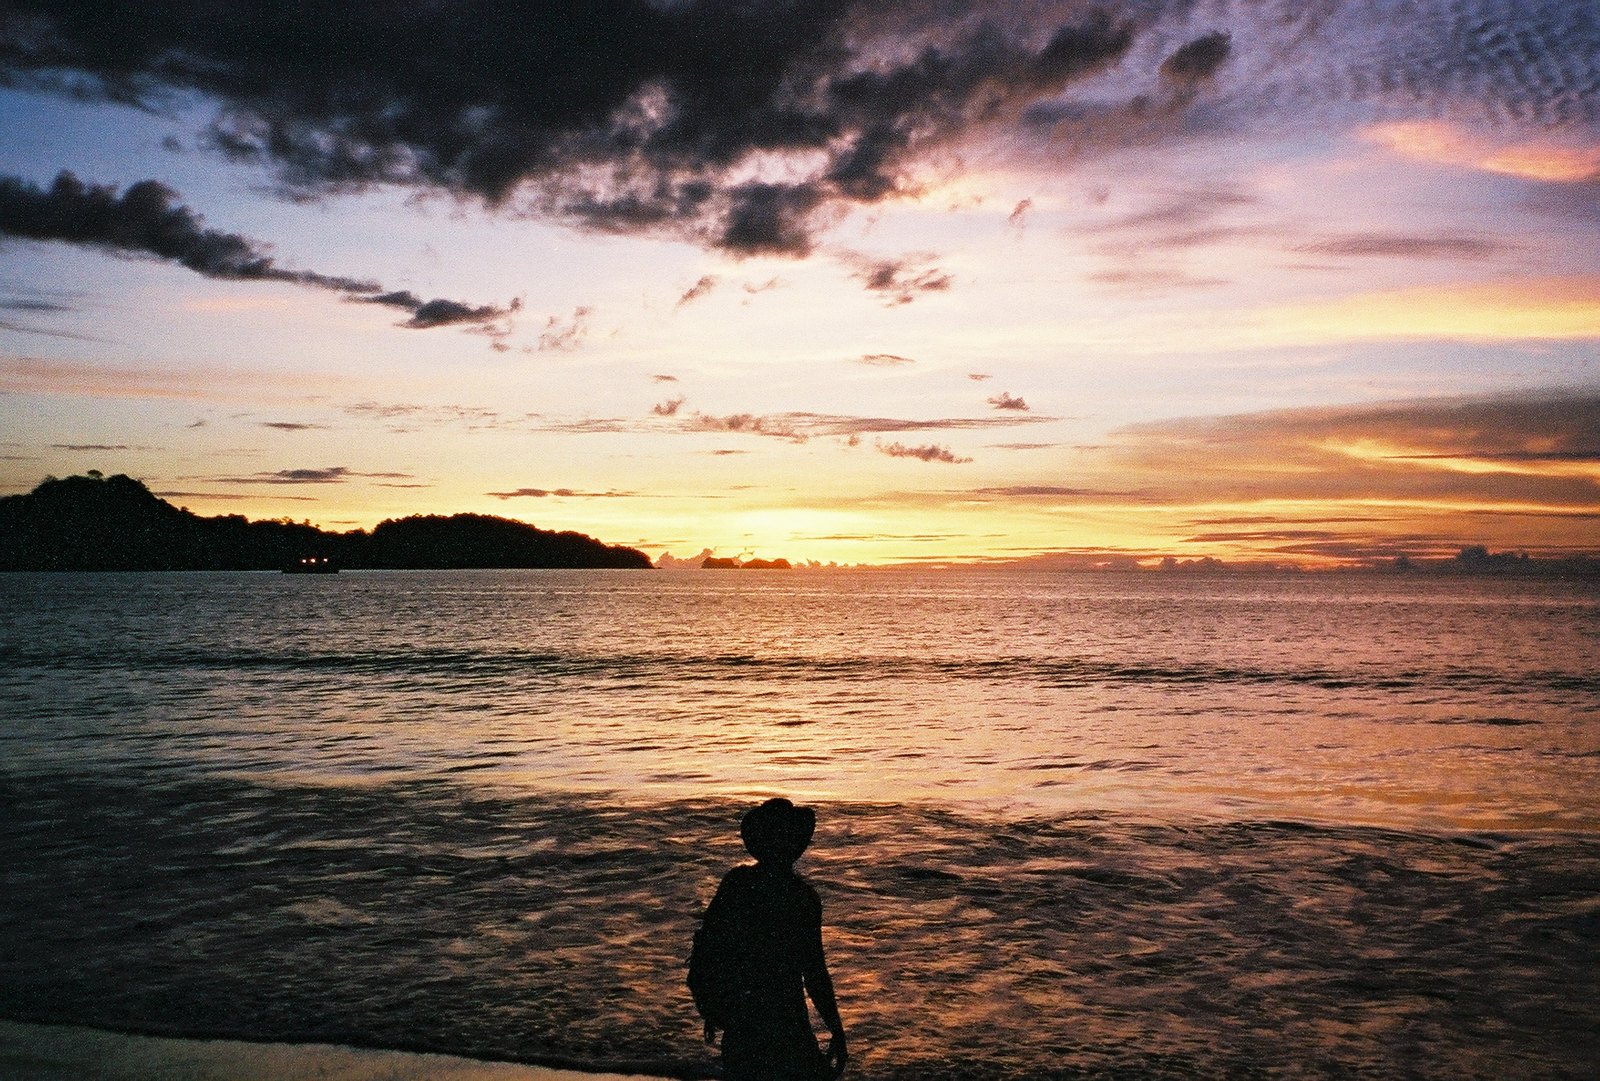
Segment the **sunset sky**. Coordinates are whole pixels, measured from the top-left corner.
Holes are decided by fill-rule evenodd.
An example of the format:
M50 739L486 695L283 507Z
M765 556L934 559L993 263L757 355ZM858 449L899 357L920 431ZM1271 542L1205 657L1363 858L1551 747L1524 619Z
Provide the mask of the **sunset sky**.
M91 468L131 475L196 513L295 518L342 530L412 513L488 512L661 552L853 562L1021 559L1062 566L1120 556L1328 563L1447 554L1468 543L1551 556L1600 550L1600 7L1570 0L947 2L940 0L621 0L605 4L329 2L0 3L0 495Z

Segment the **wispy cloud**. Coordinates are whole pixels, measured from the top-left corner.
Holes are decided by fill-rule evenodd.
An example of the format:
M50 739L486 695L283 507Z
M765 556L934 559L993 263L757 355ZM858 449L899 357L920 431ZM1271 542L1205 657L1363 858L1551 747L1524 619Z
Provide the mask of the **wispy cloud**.
M342 465L317 468L295 468L258 473L245 476L210 478L214 483L237 484L296 485L342 483L354 479L412 480L412 474L389 472L358 472Z
M1505 250L1501 243L1482 237L1449 233L1422 234L1378 233L1367 232L1338 235L1296 244L1292 251L1321 255L1381 258L1468 260L1481 260Z
M746 413L718 416L695 413L683 422L684 431L714 431L772 436L799 442L818 437L849 437L929 431L943 431L1000 428L1051 421L1056 418L1038 416L996 415L981 417L955 417L919 419L860 416L794 411L768 414L752 414Z
M1458 507L1600 509L1600 396L1554 392L1547 395L1428 400L1160 422L1133 426L1121 433L1122 444L1109 452L1122 469L1151 478L1173 477L1194 501L1263 500L1433 502Z
M886 444L877 444L880 453L896 458L909 458L927 462L935 462L949 464L963 464L972 462L971 457L960 457L947 447L935 444L911 446L897 441Z
M906 305L927 294L944 292L950 289L953 277L932 263L933 255L910 255L898 258L875 258L855 253L848 253L843 257L846 263L854 267L852 276L861 282L866 290L877 295L886 306L894 307Z
M170 489L156 490L152 493L166 500L210 500L236 503L257 498L257 493L225 492L212 492ZM285 500L303 502L319 502L318 497L313 496L273 493L273 500Z
M574 309L570 317L564 318L552 315L547 319L534 350L563 352L576 350L583 345L589 333L593 307L579 306Z
M486 492L489 496L503 500L522 498L579 498L583 499L604 498L620 498L635 497L637 493L613 490L601 491L585 491L566 488L548 489L532 487L525 487L506 491L496 491Z
M340 384L338 375L303 376L232 368L201 366L108 366L93 362L24 356L0 358L0 389L12 393L46 394L102 398L159 399L202 401L303 402Z
M872 353L860 355L858 362L866 366L885 367L893 367L913 364L916 362L912 358L892 353Z
M768 416L742 413L718 416L699 413L695 413L684 421L683 429L687 431L739 433L772 437L800 442L806 441L809 434L795 424L792 416L784 414Z
M1012 485L1008 486L988 487L973 489L963 494L980 497L1019 499L1043 499L1050 500L1066 498L1071 499L1082 497L1104 497L1111 495L1122 497L1128 493L1110 493L1102 490L1051 485Z
M715 288L719 280L715 275L706 274L702 276L691 286L682 293L674 306L680 308L706 296Z
M985 400L996 410L1020 411L1024 412L1029 411L1029 406L1023 398L1002 392Z
M382 422L393 432L411 431L422 427L457 426L472 430L499 428L513 423L515 418L509 418L500 411L480 406L466 406L457 404L431 405L412 403L382 403L367 401L353 403L343 407L343 413L361 420Z
M1372 125L1362 131L1365 138L1409 159L1487 172L1554 184L1586 183L1600 180L1600 143L1589 132L1578 140L1549 138L1531 140L1472 129L1447 120L1389 122Z

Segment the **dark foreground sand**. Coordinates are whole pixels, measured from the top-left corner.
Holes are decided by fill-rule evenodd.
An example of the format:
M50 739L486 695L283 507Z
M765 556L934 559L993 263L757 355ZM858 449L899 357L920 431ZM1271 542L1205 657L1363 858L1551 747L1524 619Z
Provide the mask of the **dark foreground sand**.
M0 1077L10 1081L651 1081L632 1075L584 1073L505 1063L484 1062L444 1055L368 1050L328 1045L298 1045L218 1040L192 1040L123 1035L75 1026L37 1025L0 1021Z

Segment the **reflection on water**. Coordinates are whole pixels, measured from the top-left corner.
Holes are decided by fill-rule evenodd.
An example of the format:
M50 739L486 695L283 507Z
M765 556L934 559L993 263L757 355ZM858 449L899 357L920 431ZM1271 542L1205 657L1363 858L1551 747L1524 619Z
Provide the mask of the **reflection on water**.
M1170 826L1091 816L998 822L915 806L824 804L803 870L824 895L830 960L861 1078L1377 1076L1433 1078L1588 1077L1600 1051L1600 839L1538 836L1446 836L1271 822ZM357 1043L681 1075L702 1073L710 1062L682 976L695 917L726 867L742 858L735 826L744 805L711 801L638 803L482 793L441 783L299 789L204 781L143 785L53 782L6 794L0 970L12 1016L159 1031Z
M945 573L741 575L457 572L440 574L0 576L0 1014L165 1032L336 1041L693 1075L711 1063L682 979L694 917L740 849L732 824L752 796L782 792L819 807L819 837L802 868L824 893L829 953L861 1077L1588 1077L1600 1055L1600 589L1593 583L1341 577L1213 578Z
M752 575L526 572L349 574L310 581L278 575L3 576L12 620L0 631L0 699L12 719L1 744L16 770L171 768L293 780L452 778L570 790L649 792L662 797L795 791L810 799L918 799L1009 813L1129 812L1152 816L1294 819L1427 827L1595 829L1600 773L1600 589L1593 583L1356 577L1190 578L1184 576L904 573Z

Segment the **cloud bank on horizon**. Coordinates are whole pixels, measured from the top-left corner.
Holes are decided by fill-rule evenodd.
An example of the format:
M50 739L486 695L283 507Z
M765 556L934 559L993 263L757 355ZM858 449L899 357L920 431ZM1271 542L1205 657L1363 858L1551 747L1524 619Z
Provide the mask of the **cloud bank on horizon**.
M465 0L423 4L0 1L0 98L22 131L68 112L137 115L162 132L174 176L123 175L103 126L63 131L59 162L0 156L0 383L8 397L196 404L206 415L109 421L88 408L24 426L7 453L30 463L61 447L149 447L153 471L183 476L172 456L237 454L218 482L288 486L350 460L318 483L351 494L371 480L446 473L431 493L500 501L512 494L644 492L662 499L601 501L627 543L686 534L713 492L730 508L707 543L939 535L941 544L1047 550L1055 539L1105 529L1109 545L1339 560L1384 549L1380 539L1276 546L1272 529L1186 528L1183 521L1366 518L1327 509L1381 499L1394 537L1488 539L1562 552L1583 548L1584 516L1600 510L1600 465L1571 422L1592 416L1600 308L1600 21L1587 5L1552 1L1032 0L997 6L934 0L619 0L598 4ZM475 370L437 344L382 344L367 331L284 302L236 347L144 341L96 314L97 292L57 295L12 255L25 243L159 261L222 284L280 283L399 313L407 330L458 327L493 346ZM173 302L176 321L253 309L231 293ZM375 432L394 442L404 473L346 451ZM1476 425L1472 439L1444 440L1427 392ZM958 441L1018 423L1041 435L1029 444ZM341 494L343 513L372 518L411 508ZM268 403L301 403L305 420L261 422L253 411ZM368 248L341 248L339 222L364 216ZM900 516L937 510L962 528L914 529ZM568 463L560 483L514 466L523 459ZM968 496L945 500L951 473L975 473ZM950 445L891 438L934 430ZM429 236L397 259L409 228ZM431 295L518 297L487 304ZM705 468L703 491L680 483Z

